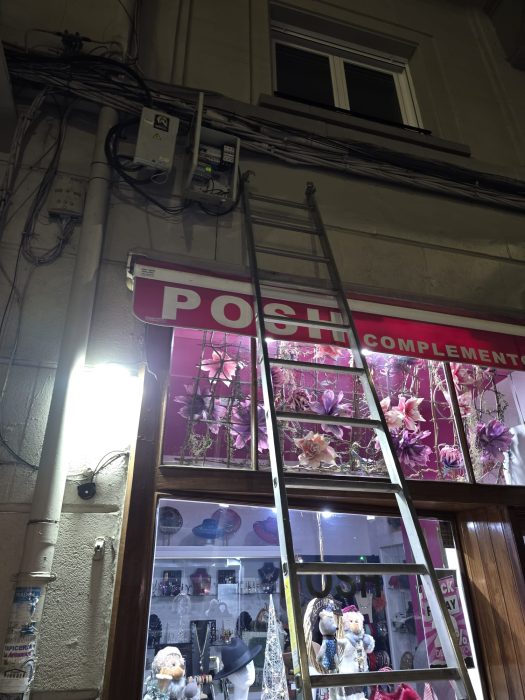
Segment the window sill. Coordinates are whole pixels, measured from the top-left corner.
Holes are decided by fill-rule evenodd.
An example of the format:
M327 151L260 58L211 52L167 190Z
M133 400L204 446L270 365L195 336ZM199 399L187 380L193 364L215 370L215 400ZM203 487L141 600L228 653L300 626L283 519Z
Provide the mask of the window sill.
M313 106L271 95L261 95L258 102L259 106L320 121L327 125L331 125L359 132L366 133L438 151L466 157L471 155L470 149L467 145L438 138L429 134L423 134L400 127L393 126L354 116L343 114L319 107ZM335 133L331 136L336 137Z

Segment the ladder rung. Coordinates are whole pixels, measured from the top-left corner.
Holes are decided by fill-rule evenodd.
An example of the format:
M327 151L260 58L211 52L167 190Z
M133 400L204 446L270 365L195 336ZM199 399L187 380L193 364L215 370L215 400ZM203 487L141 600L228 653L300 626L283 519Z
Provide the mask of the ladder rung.
M332 372L340 374L364 375L365 371L364 369L356 367L347 367L336 365L323 365L319 363L309 362L303 362L291 360L274 358L270 358L270 363L274 365L296 369L304 369L321 371L326 372Z
M336 425L345 425L351 427L379 429L381 430L383 426L380 420L355 418L349 417L324 415L282 411L276 411L276 419L283 421L295 421L309 423L320 423Z
M295 251L291 251L265 246L258 245L256 248L257 253L265 254L293 259L297 259L315 262L328 263L329 259L323 256Z
M283 277L282 273L270 270L258 270L259 279L262 281L262 293L270 291L274 293L276 288L286 292L298 292L311 295L314 298L320 295L330 297L336 300L339 294L339 290L329 286L331 284L329 280L326 280L326 286L316 286L316 283L323 282L323 280L318 279L308 283L301 284L290 282L283 282Z
M348 332L349 328L347 325L319 320L298 319L281 315L264 315L264 321L268 322L292 325L328 330L335 330L343 332Z
M428 669L365 672L349 674L328 674L310 675L311 687L316 688L345 687L356 687L368 685L378 685L388 684L424 682L447 681L461 680L461 675L457 668L432 668Z
M426 566L422 564L406 563L361 563L357 562L353 563L344 562L319 562L295 563L297 574L302 575L350 574L357 575L390 575L394 574L409 575L426 575L428 572Z
M288 473L286 476L285 487L290 490L293 489L300 489L322 491L339 491L343 493L350 491L368 493L398 493L402 490L400 485L379 480L375 481L354 480L346 477L326 478L319 479L313 478L296 478L292 477L293 480L287 480L292 476Z
M252 215L251 220L252 224L259 226L263 226L271 228L293 231L294 232L307 234L316 236L320 235L315 229L309 228L300 225L272 219L268 219Z
M310 208L305 204L299 203L289 200L285 200L269 196L256 194L250 194L250 200L262 201L275 204L304 210L308 210Z

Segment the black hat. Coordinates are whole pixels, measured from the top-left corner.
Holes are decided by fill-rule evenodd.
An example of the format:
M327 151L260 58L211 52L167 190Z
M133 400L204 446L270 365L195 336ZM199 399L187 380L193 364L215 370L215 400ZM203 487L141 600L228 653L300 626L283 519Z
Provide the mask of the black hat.
M228 676L244 667L258 655L262 648L259 644L250 650L243 641L237 637L233 637L230 642L222 647L222 657L223 667L213 678L217 680Z

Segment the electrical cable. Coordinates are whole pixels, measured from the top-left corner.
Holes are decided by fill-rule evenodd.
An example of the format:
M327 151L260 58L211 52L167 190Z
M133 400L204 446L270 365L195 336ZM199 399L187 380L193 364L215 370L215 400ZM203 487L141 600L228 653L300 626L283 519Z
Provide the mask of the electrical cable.
M525 186L523 182L424 157L410 156L397 151L350 139L340 141L313 136L304 131L282 126L266 119L239 116L229 110L215 108L205 110L203 124L237 135L242 139L243 149L263 154L294 166L309 166L382 181L387 184L418 189L494 207L521 211L525 211ZM133 69L118 61L87 55L60 58L38 54L29 54L8 46L6 52L11 78L40 86L52 86L100 104L105 104L132 114L138 113L145 102L176 116L188 124L195 111L195 104L179 96L185 90L157 82L146 83ZM215 211L204 205L202 210L211 215L220 215L222 210ZM123 73L134 80L123 80ZM154 196L150 201L157 206L158 202ZM138 183L127 181L132 187Z
M217 217L226 215L230 213L236 209L239 203L242 196L243 186L243 181L239 168L239 179L238 192L236 198L231 205L224 209L216 209L218 210L211 209L202 203L200 202L198 203L201 210L208 215Z
M127 17L129 21L130 25L130 29L132 38L135 44L134 56L130 57L131 63L136 63L138 59L139 51L139 40L136 26L137 28L135 17L138 11L138 7L139 3L135 1L134 17L131 16L128 10L123 3L122 0L117 0L118 4L120 5Z
M125 450L121 451L112 451L107 453L99 461L92 473L90 481L94 481L95 477L104 469L114 462L121 458L128 459L130 454L129 450ZM110 458L109 455L113 455Z

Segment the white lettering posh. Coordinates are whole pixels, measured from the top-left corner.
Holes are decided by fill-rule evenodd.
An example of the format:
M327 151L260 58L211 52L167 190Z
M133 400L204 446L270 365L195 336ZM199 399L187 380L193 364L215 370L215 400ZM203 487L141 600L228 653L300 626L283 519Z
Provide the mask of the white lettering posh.
M276 335L293 335L297 330L297 326L285 322L281 323L273 322L268 321L266 324L267 330ZM284 315L291 316L296 314L295 310L289 305L282 303L269 303L264 306L265 313L269 315Z
M429 348L429 344L423 341L417 341L417 345L418 351L419 353L424 354Z
M318 308L307 308L307 320L320 321L321 319ZM330 321L326 322L338 324L342 323L342 317L339 311L330 311ZM310 339L321 339L321 329L315 328L309 328L308 332ZM345 336L342 331L334 330L333 329L332 334L334 342L344 342Z
M459 355L457 347L458 346L445 344L445 349L446 353L449 358L459 359Z
M511 362L512 362L513 366L517 366L518 363L517 362L518 355L516 354L506 353L507 357L510 358Z
M238 329L247 327L251 323L253 314L250 304L245 300L239 297L231 295L220 295L213 300L210 310L213 319L223 326ZM236 307L237 317L236 319L226 317L226 308L229 306Z
M432 343L432 352L433 352L435 356L442 357L446 356L445 355L445 353L439 351L436 343Z
M201 302L201 298L199 294L193 290L164 286L162 313L162 319L176 320L177 316L178 310L193 310L199 307Z
M368 333L363 336L363 341L366 346L370 348L377 348L378 343L377 342L377 336L373 334Z

